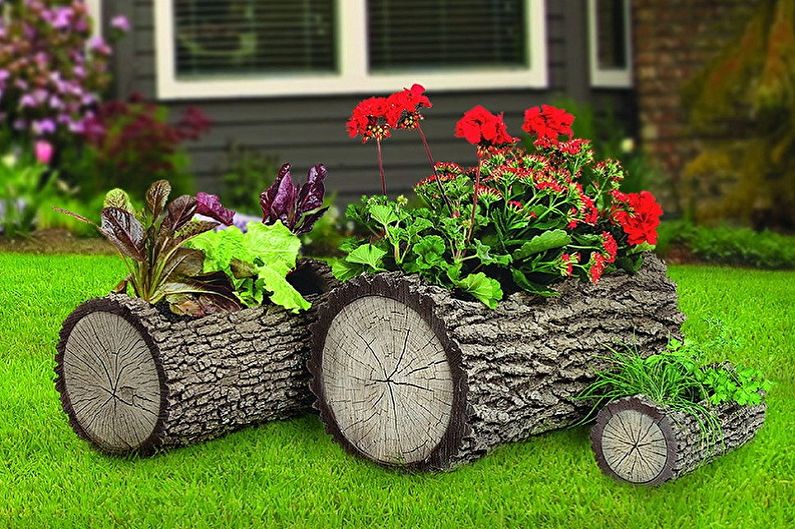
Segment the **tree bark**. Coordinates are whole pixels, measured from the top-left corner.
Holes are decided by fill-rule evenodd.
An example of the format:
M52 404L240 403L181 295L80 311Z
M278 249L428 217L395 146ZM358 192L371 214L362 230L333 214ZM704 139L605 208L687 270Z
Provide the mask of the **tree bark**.
M667 278L665 265L653 255L647 255L642 269L635 275L619 274L607 276L594 286L571 278L557 285L558 297L543 299L519 293L507 297L494 311L477 302L459 299L450 291L395 272L355 278L336 289L319 309L318 321L313 326L314 347L309 365L316 404L329 433L350 452L384 465L415 469L447 469L481 457L494 447L581 421L589 407L575 398L594 378L594 372L607 366L601 358L611 346L633 345L647 355L663 349L671 336L678 336L684 317L678 309L675 285Z
M149 454L167 448L211 439L250 424L291 417L308 410L311 402L306 367L310 342L308 325L316 319L316 307L336 283L325 265L312 261L302 261L290 280L314 305L307 312L294 314L276 306L268 305L194 319L176 316L136 298L115 294L85 302L67 318L62 329L56 355L56 387L60 394L63 407L75 432L104 452L118 454L134 453Z
M596 460L603 472L619 480L635 484L658 485L681 476L750 441L765 421L766 405L742 406L735 403L726 403L713 407L703 404L714 412L721 426L719 435L705 435L697 418L659 405L642 395L614 400L600 411L591 433L591 440Z

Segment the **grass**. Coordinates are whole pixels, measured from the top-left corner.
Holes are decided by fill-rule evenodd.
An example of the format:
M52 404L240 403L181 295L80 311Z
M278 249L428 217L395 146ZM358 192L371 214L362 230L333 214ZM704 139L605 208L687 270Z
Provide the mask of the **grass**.
M102 294L115 284L123 269L113 257L0 255L0 527L44 528L163 527L472 527L655 528L697 527L785 528L795 526L795 445L792 432L795 414L795 274L712 267L674 266L669 273L679 284L682 308L687 315L686 334L698 338L708 333L710 319L719 318L738 345L728 354L730 360L762 369L774 382L767 424L752 443L675 482L653 490L618 484L599 473L590 451L585 427L560 431L501 448L481 461L444 475L401 475L349 457L325 434L317 418L312 416L250 428L214 441L177 450L151 459L120 459L103 456L78 439L69 428L52 384L53 350L61 322L76 304L88 297Z

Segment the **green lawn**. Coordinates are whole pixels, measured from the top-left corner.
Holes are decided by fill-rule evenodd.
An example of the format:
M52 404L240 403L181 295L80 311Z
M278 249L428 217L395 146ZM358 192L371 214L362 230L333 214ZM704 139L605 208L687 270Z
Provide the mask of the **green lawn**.
M82 300L105 292L116 283L123 268L111 257L0 255L0 526L37 528L290 526L295 527L522 527L599 528L603 527L786 528L795 526L795 272L768 272L712 267L673 267L670 274L679 284L682 308L689 317L685 333L697 339L709 330L709 319L720 319L737 344L725 353L730 359L763 369L776 384L770 396L768 422L753 443L678 481L654 490L621 485L601 475L592 458L585 428L556 432L502 448L475 464L441 475L400 475L351 458L329 439L315 416L251 428L209 443L181 449L150 459L116 459L97 453L70 431L52 383L54 346L62 319Z

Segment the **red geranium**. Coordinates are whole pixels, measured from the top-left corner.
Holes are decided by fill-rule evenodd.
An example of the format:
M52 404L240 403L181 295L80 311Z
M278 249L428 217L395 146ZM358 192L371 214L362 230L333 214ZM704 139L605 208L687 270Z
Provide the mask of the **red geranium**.
M605 258L608 263L612 263L615 262L618 250L618 245L611 233L607 232L602 232L602 240L604 253L606 254Z
M346 125L348 133L351 138L361 136L363 144L373 138L381 140L390 136L391 134L390 128L386 118L387 111L389 107L386 98L382 97L371 97L360 102L354 109Z
M422 117L419 111L422 108L430 108L432 105L428 97L424 95L425 91L424 87L418 84L414 84L410 89L406 89L394 93L387 98L386 121L389 126L398 129L411 129L416 128Z
M559 140L559 136L564 135L569 139L573 136L572 125L574 121L574 116L562 109L547 105L543 105L540 107L534 107L528 108L525 112L522 129L529 134L537 136L536 144L546 145L557 145ZM581 145L577 144L577 151Z
M492 113L483 106L478 105L467 111L457 123L455 127L455 137L463 138L471 144L478 146L501 145L515 143L518 139L508 134L506 125L504 123L502 114L496 115Z
M615 190L612 195L617 202L612 217L615 222L619 224L628 237L629 244L636 245L646 242L654 246L657 242L657 231L663 211L661 207L657 202L653 194L647 191L626 194Z
M591 254L591 258L589 262L590 266L588 270L588 275L591 283L597 283L601 277L604 271L605 267L605 259L600 252L594 252Z

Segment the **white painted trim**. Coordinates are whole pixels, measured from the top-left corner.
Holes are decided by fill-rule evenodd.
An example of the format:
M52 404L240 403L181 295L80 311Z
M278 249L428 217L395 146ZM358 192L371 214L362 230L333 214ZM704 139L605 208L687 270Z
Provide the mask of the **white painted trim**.
M546 0L526 0L527 46L528 68L503 68L441 71L405 72L390 74L372 74L367 71L367 55L366 0L337 0L338 73L322 75L315 74L272 77L211 78L191 80L176 79L174 57L175 53L173 32L174 20L172 2L165 0L154 3L156 82L158 99L176 99L292 96L390 92L416 82L424 85L430 90L460 91L478 89L525 88L546 88L548 84L546 34Z
M598 66L597 0L588 0L589 57L591 85L595 87L612 88L632 88L632 54L631 35L632 29L631 25L630 0L623 0L624 9L625 31L624 40L627 63L626 68L603 69Z
M94 26L92 29L92 34L96 36L102 36L103 32L103 15L101 3L101 0L84 0L89 14L94 22Z

